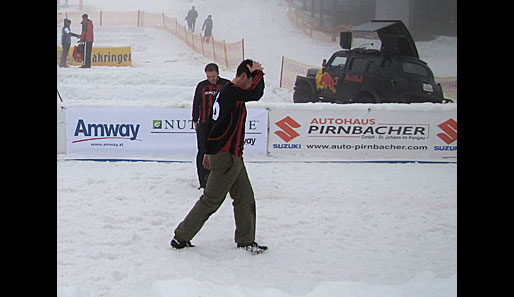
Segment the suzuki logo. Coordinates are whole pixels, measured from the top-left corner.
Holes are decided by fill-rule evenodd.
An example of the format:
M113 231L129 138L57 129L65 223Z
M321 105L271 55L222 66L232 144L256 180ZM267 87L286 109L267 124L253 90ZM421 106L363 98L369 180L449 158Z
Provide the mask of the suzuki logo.
M299 136L299 134L292 128L298 128L302 126L290 117L288 116L283 119L275 123L278 127L282 129L282 131L275 131L274 133L286 142L288 142L295 138Z
M457 140L457 123L454 119L450 119L438 125L439 128L445 132L446 133L438 133L437 136L442 139L445 143L449 145L450 144Z

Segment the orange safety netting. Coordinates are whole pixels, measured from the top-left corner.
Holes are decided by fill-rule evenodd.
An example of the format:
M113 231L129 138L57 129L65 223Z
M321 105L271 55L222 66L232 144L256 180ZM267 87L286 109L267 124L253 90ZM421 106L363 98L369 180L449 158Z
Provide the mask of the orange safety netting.
M179 24L177 18L172 18L167 16L163 13L154 13L141 11L123 12L101 11L87 13L95 26L105 26L132 25L140 27L155 28L164 30L186 43L189 48L211 60L230 69L235 69L244 58L244 39L236 42L228 42L215 40L212 36L207 38L200 34L196 34L188 31L184 25ZM57 14L57 26L62 26L64 18L69 18L74 26L81 23L82 12L65 12Z

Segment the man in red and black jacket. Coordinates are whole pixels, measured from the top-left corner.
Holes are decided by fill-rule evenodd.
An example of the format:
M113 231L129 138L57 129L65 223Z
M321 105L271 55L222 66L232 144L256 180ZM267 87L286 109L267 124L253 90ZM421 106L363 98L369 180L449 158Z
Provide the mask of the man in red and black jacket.
M257 101L262 97L264 89L263 73L261 69L257 69L250 73L248 65L252 64L247 62L244 67L238 67L236 78L220 91L213 106L213 126L209 134L207 141L207 154L215 154L221 151L227 152L238 157L242 156L243 147L245 135L246 107L245 103L249 101ZM260 67L259 63L255 61L255 67Z
M260 63L245 59L237 68L236 77L219 91L213 106L212 125L207 141L207 149L203 162L204 166L211 170L204 193L176 229L174 237L170 243L171 246L178 249L192 246L190 241L198 232L207 220L222 204L228 192L233 200L234 214L236 229L234 238L238 248L242 248L253 253L261 253L268 248L255 243L256 213L256 208L253 190L243 160L242 155L245 136L245 124L247 112L245 103L249 101L258 101L263 95L264 89L263 70Z
M84 60L83 65L79 68L91 68L91 57L94 38L93 24L91 20L89 19L87 14L83 14L82 17L82 32L80 36L80 42L84 42L85 43L84 50Z
M209 170L205 168L202 164L206 148L207 138L210 128L210 123L212 116L212 107L216 96L219 90L226 84L230 82L229 80L219 77L219 69L216 63L208 63L205 68L205 72L207 79L200 82L196 88L193 101L192 116L197 136L197 146L198 150L196 158L197 173L199 178L200 188L205 188L209 174Z

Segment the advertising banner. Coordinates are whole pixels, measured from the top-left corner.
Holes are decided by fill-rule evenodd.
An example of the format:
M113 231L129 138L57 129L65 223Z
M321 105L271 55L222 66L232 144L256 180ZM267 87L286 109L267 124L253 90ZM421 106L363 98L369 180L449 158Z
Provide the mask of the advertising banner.
M270 110L269 156L284 157L291 157L298 156L304 159L370 160L427 161L457 161L457 117L456 108L447 108L431 110L410 110L403 108L396 110L354 108L350 106L343 110Z
M187 108L70 108L66 109L66 148L67 154L85 156L96 156L100 157L111 156L121 157L144 156L172 156L195 157L197 152L197 143L195 130L191 115L191 109ZM268 111L264 109L248 109L246 125L246 133L244 153L266 155L267 151Z
M92 49L91 64L93 66L132 66L131 51L131 47L94 47L94 45ZM72 46L68 52L67 61L67 65L78 66L82 65L82 62L76 62L73 58L73 50L74 46ZM59 64L62 51L62 47L58 46L57 49L57 64Z

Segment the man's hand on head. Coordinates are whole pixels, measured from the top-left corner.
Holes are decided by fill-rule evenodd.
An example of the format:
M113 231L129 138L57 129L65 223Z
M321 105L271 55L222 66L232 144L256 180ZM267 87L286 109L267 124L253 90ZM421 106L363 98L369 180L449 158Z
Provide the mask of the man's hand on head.
M250 72L252 73L257 70L259 70L263 71L263 67L262 66L259 62L255 61L253 61L253 65L251 66L248 64L247 66Z

